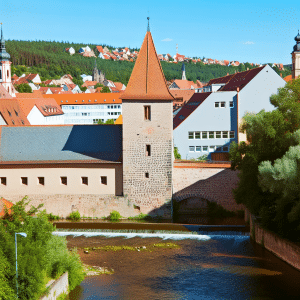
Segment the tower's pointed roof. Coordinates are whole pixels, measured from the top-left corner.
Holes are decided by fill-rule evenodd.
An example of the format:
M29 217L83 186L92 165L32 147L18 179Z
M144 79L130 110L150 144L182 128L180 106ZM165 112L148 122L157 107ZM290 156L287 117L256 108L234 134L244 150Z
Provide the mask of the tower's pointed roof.
M166 82L155 48L150 30L148 29L142 45L137 59L130 78L125 92L121 95L120 99L135 100L174 100L173 96L171 95L167 86Z
M1 32L0 49L0 61L8 61L10 60L10 56L9 53L6 52L5 43L5 41L3 35L2 26L2 22L1 24Z

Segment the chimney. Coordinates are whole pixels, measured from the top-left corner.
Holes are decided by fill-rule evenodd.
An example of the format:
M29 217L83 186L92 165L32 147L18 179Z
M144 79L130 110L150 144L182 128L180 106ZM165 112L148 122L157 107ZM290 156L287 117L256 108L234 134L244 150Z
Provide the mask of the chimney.
M240 90L238 86L237 88L237 92L241 91Z

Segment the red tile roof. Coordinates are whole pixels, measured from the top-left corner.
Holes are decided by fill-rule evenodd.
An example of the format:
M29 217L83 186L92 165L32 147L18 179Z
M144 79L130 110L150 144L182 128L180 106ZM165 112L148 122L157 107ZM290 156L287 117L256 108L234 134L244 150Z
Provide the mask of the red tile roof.
M0 99L6 99L13 98L4 87L4 86L0 84Z
M103 53L103 47L101 46L96 46L97 49L99 53Z
M148 31L145 36L143 43L141 47L140 52L135 64L125 92L121 95L121 99L136 100L174 100L173 96L170 93L166 84L166 81L159 61L157 55L153 41L150 31Z
M184 90L188 90L192 88L192 86L195 88L197 88L197 83L196 85L193 81L183 80L175 79L174 81L179 88L180 89Z
M62 94L48 95L43 95L44 98L54 98L58 105L73 105L75 104L84 105L91 104L89 105L98 104L121 104L122 100L118 97L120 97L120 93L92 93L94 94L88 93L80 93L78 94L70 94L66 95Z
M225 83L225 87L224 85L219 91L236 91L238 87L239 89L240 90L248 84L265 66L264 66L242 72L233 74L218 78L213 79L209 81L208 85L214 84Z
M34 98L30 99L19 99L18 102L22 110L27 117L28 115L35 105L44 116L51 116L60 115L64 114L60 107L57 103L55 99L51 98Z
M289 76L284 77L284 79L287 83L288 82L293 80L292 75L287 75Z
M5 214L5 208L9 209L8 210L9 215L11 213L11 209L10 209L13 205L13 203L3 198L0 198L0 217L3 217Z
M171 89L170 92L175 99L176 101L180 101L185 103L185 102L189 101L192 96L194 95L195 91L196 90L187 90Z
M30 125L30 124L25 115L21 109L18 102L18 99L14 98L10 99L0 99L0 113L3 118L7 124L7 125L12 126L17 126L17 125L21 126L26 125Z
M16 94L16 98L43 98L43 93L39 90L35 90L31 93L18 93Z
M207 93L195 93L191 98L181 109L174 118L173 121L173 129L174 129L180 125L183 121L187 119L189 115L197 109L206 99L211 93L211 92Z
M85 81L83 85L81 86L84 87L94 86L99 82L96 81Z

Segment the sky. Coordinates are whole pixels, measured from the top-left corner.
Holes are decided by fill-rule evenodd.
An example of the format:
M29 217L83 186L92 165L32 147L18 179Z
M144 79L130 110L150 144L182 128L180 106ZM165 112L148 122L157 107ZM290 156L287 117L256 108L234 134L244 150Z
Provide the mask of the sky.
M13 0L1 5L0 20L3 24L4 39L60 41L111 45L117 47L125 46L135 48L140 48L147 29L147 17L150 16L150 28L156 48L158 54L176 54L176 45L178 45L178 53L191 57L233 60L241 62L260 63L277 63L290 64L293 47L295 43L294 38L300 28L300 1L291 0L287 2L275 0L229 1L214 0L158 1L154 0L148 1L107 1L91 0L87 2L80 0L55 0L49 1L33 0L29 1Z

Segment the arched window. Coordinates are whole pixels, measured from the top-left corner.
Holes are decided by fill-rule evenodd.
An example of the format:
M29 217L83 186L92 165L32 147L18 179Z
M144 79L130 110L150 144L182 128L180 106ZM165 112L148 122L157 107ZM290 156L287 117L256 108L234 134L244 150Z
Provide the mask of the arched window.
M7 78L9 78L9 70L7 70Z
M8 86L8 88L8 94L10 91Z

